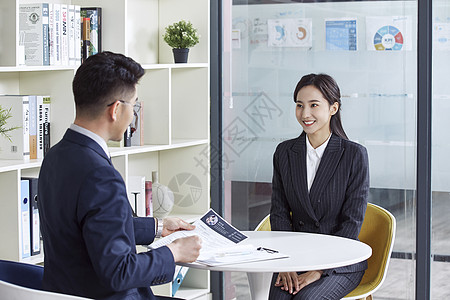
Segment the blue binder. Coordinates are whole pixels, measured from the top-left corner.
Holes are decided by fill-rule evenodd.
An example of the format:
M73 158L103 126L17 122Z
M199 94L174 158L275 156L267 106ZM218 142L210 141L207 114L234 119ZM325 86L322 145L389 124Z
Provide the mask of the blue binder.
M172 282L172 297L174 297L180 286L185 277L186 274L189 269L189 267L181 266L177 266L177 267L175 270L175 274L174 279Z
M30 215L29 192L29 184L28 180L21 180L21 193L20 198L21 216L20 232L19 232L21 240L22 246L22 258L26 258L31 255L31 251L30 228Z

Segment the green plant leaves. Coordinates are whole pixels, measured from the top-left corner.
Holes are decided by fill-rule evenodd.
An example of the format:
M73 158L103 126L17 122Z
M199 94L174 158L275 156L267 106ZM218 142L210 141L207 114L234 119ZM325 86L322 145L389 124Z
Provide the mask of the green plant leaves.
M10 141L11 141L11 137L8 133L13 130L20 128L21 127L12 127L8 128L7 125L7 120L12 117L11 112L11 108L7 109L2 108L0 104L0 135L6 138Z
M195 29L190 21L181 20L181 21L174 23L170 25L165 28L165 33L163 36L164 41L172 48L188 48L192 47L198 43L200 37L196 29Z

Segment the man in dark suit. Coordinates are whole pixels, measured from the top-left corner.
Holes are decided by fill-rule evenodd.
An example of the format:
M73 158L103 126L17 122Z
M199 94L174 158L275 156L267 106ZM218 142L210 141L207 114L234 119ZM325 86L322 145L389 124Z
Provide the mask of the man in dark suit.
M175 262L193 262L198 256L202 241L196 236L177 240L166 246L144 253L136 253L136 244L150 244L157 235L165 236L180 229L193 229L193 226L177 218L168 218L161 220L150 218L133 218L123 179L111 162L106 142L110 140L120 141L126 129L133 119L133 107L137 101L136 85L144 73L143 68L129 57L109 52L103 52L88 58L77 70L73 83L73 89L77 117L60 142L50 149L42 164L39 177L39 209L45 254L43 286L46 290L98 299L156 299L149 286L169 282L173 277Z

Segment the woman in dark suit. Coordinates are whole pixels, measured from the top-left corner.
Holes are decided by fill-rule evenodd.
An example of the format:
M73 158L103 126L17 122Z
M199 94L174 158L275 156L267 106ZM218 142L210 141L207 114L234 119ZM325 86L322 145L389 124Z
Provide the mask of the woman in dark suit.
M333 78L325 74L309 74L300 79L293 94L296 105L296 117L303 129L302 134L297 138L283 142L278 145L273 157L273 165L272 200L270 216L271 228L275 231L291 231L327 234L357 239L365 214L369 189L369 176L367 151L362 145L349 141L342 127L340 113L341 104L339 87ZM367 261L348 266L334 269L303 272L290 272L274 274L268 299L341 299L358 285L367 267Z

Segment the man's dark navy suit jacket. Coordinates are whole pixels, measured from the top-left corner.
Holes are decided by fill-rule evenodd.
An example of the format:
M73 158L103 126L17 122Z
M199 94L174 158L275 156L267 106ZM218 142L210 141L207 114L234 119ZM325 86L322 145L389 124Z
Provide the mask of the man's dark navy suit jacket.
M42 164L39 177L39 191L38 200L45 255L43 285L46 290L98 299L157 299L152 293L149 286L168 282L173 278L174 268L174 260L171 251L165 247L143 253L136 254L136 244L148 244L153 241L155 234L155 223L153 218L133 218L123 179L101 147L92 139L69 128L61 141L49 150Z

